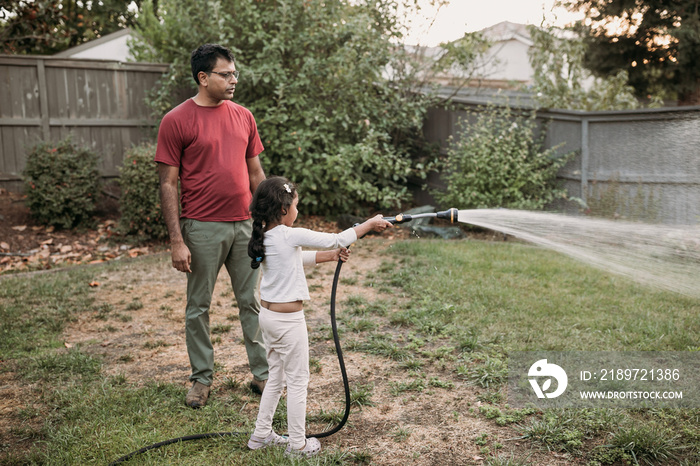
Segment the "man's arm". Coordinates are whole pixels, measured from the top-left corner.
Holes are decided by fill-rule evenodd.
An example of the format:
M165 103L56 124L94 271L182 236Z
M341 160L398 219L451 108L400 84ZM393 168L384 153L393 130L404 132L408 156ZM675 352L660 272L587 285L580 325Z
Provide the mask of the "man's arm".
M260 161L258 156L246 159L247 164L250 183L250 188L252 193L256 193L255 192L258 186L266 177Z
M171 245L171 254L173 267L182 272L190 272L191 256L189 249L185 244L181 232L179 222L179 206L178 185L179 167L170 166L163 163L158 163L158 171L160 182L160 187L161 207L168 231Z

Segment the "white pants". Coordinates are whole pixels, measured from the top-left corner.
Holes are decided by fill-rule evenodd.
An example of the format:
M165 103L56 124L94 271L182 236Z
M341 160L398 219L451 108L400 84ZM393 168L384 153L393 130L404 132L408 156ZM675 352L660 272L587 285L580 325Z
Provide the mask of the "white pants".
M290 313L275 312L262 307L259 316L259 323L266 349L269 368L269 377L262 395L254 435L260 438L266 438L272 431L273 417L286 382L287 390L287 413L289 442L292 448L301 449L305 443L305 424L307 389L309 381L309 353L308 334L303 310Z

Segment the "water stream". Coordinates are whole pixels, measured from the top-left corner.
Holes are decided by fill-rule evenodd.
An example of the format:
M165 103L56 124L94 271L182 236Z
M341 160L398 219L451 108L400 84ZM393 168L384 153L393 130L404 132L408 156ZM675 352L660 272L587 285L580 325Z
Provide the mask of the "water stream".
M553 213L497 209L459 210L458 221L504 233L564 254L607 271L626 276L638 282L700 299L700 226L650 224L609 220L587 217L577 217Z

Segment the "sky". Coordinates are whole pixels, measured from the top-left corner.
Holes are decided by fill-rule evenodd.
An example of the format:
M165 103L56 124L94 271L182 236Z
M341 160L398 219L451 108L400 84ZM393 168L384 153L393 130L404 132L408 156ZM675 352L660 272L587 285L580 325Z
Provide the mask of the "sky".
M425 6L421 15L413 19L412 31L407 38L406 43L433 46L461 38L465 32L474 32L503 21L508 21L516 23L539 25L545 17L547 25L563 26L579 18L579 15L572 14L561 8L553 8L555 0L451 0L449 4L438 11ZM434 17L434 22L429 29L428 26ZM427 6L428 0L422 0Z

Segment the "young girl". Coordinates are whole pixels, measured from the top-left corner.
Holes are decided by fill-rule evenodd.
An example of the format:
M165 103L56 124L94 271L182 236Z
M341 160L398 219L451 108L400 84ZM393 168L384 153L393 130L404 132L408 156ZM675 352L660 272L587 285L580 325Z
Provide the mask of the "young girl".
M248 443L249 448L254 449L287 443L286 454L310 456L319 452L322 446L317 438L305 438L305 422L307 389L309 378L309 350L307 329L303 309L303 301L310 299L303 266L330 261L347 260L349 256L348 246L370 231L381 231L392 225L378 215L359 225L337 234L317 232L292 226L297 217L298 196L294 184L282 177L271 177L261 183L254 194L250 210L253 218L253 231L248 250L253 269L262 265L262 279L260 287L261 307L259 322L267 352L269 375L261 400L255 430ZM288 438L277 435L272 429L272 420L285 383L287 387ZM302 251L302 247L332 249L323 251Z

